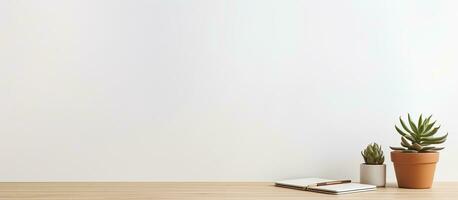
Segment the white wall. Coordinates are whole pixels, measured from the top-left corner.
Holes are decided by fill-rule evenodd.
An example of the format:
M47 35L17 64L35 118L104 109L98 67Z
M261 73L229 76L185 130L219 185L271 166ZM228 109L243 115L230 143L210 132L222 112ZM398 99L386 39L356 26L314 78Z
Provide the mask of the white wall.
M186 0L130 1L93 0L63 1L42 0L38 1L0 1L0 181L97 180L267 180L307 176L358 179L359 165L362 161L359 151L368 143L375 141L383 145L388 155L388 145L398 145L400 139L393 129L399 115L409 112L415 115L433 113L450 135L438 166L436 180L458 180L458 122L458 68L458 25L457 1L344 1L340 0L314 1L245 1ZM389 179L393 180L392 164L388 156Z

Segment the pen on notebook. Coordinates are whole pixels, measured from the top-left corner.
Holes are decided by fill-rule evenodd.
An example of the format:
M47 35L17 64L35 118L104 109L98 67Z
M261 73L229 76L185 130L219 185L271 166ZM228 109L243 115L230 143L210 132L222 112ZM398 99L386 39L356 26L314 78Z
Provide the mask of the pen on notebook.
M335 180L337 181L332 181L322 182L310 185L308 185L308 187L313 186L311 187L318 186L333 185L338 184L349 183L352 181L350 180Z

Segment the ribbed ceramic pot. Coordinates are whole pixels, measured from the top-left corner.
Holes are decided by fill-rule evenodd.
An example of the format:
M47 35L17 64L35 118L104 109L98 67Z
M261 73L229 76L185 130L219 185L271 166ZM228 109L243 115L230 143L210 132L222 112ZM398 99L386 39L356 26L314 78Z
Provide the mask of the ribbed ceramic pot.
M395 172L397 180L398 186L402 188L421 189L431 188L433 182L436 165L439 159L439 152L423 153L406 153L399 151L391 151L391 159L394 165Z

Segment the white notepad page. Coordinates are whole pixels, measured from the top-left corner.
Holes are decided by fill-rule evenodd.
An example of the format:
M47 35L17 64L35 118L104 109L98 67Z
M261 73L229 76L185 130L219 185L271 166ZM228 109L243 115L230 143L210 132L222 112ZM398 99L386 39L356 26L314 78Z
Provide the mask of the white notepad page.
M376 189L376 186L372 185L363 184L355 183L345 183L343 184L339 184L322 186L312 187L309 189L315 189L323 191L325 191L333 193L347 193L358 192L374 190Z
M280 181L277 181L276 184L299 187L304 188L310 185L323 182L333 181L335 181L330 179L312 178L303 178L301 179L292 179Z
M307 190L318 192L322 192L332 194L343 194L348 193L361 192L375 190L376 186L364 184L354 183L342 183L344 184L339 184L320 186L310 186ZM286 186L292 186L298 189L302 188L304 189L308 186L323 182L336 181L331 179L311 178L303 178L301 179L294 179L279 181L276 182L276 184Z

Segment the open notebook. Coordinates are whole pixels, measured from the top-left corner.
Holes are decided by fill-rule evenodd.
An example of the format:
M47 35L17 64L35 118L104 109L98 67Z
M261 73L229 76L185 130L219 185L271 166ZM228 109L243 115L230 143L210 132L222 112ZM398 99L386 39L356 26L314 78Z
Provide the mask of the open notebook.
M279 181L275 182L275 186L288 188L295 189L310 191L315 192L331 194L342 194L360 192L376 190L376 186L364 184L354 183L346 183L320 186L316 186L317 182L318 183L333 181L337 181L335 180L315 178L304 178L302 179L294 179Z

